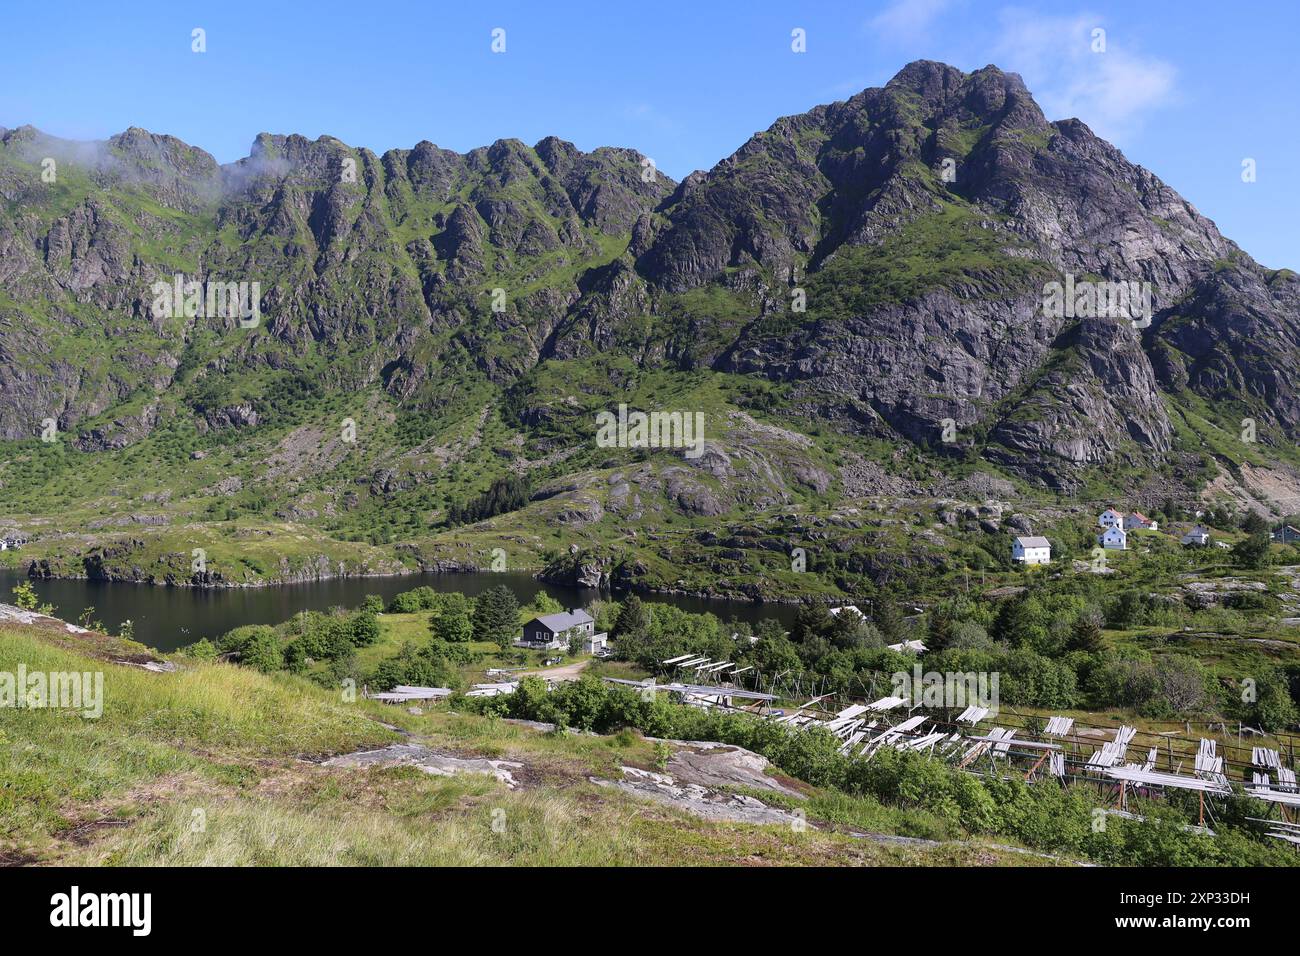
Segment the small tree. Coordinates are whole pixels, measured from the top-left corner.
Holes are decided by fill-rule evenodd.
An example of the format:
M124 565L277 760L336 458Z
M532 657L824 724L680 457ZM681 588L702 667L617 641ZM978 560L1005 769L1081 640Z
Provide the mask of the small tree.
M1068 649L1094 654L1100 652L1104 646L1102 630L1104 618L1100 610L1094 607L1089 607L1082 610L1077 616L1072 626Z
M1256 570L1266 567L1269 563L1269 555L1270 539L1268 533L1266 531L1253 534L1239 542L1232 549L1232 554L1237 564L1242 568Z
M39 604L39 600L30 582L23 581L13 587L12 591L16 606L24 610L37 611Z
M1255 510L1251 509L1245 513L1240 523L1240 527L1242 531L1249 535L1255 535L1269 532L1269 525L1266 519Z
M946 608L936 607L929 615L927 634L925 642L927 651L934 652L947 649L953 645L955 625L952 615Z
M472 620L473 632L476 640L495 643L507 649L519 635L520 629L518 600L512 591L503 584L485 591L477 600Z
M806 643L825 634L831 626L832 619L825 604L819 600L800 605L795 620L792 626L791 635L793 640L798 643Z
M613 627L613 635L617 640L627 636L638 635L644 631L648 623L646 612L642 602L635 594L631 594L622 602Z
M873 611L872 616L874 624L883 636L887 643L898 643L907 639L906 628L902 612L895 601L890 596L882 594L873 602Z

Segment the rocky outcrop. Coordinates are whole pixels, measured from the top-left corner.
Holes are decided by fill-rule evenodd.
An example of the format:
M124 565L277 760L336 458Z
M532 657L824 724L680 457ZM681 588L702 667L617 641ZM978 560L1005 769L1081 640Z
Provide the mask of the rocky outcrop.
M619 561L610 555L581 550L574 546L568 554L559 557L548 563L538 574L538 579L549 583L574 587L609 589L619 566Z
M754 797L729 791L741 787L769 792L785 797L803 798L803 794L785 785L766 773L769 764L766 758L745 749L711 742L664 741L673 750L663 772L624 766L620 768L622 779L612 781L592 777L592 783L617 789L634 796L670 806L698 817L744 823L793 825L802 820L801 814L768 805Z

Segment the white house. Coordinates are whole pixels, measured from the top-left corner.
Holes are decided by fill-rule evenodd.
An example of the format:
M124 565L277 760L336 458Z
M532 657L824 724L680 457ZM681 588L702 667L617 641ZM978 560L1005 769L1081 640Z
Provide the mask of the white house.
M829 608L829 614L833 617L837 617L842 613L849 612L859 618L865 619L865 615L854 605L846 605L844 606Z
M1158 523L1137 512L1132 512L1124 517L1123 522L1123 530L1128 531L1140 529L1151 530L1158 530Z
M1049 564L1051 559L1051 545L1047 538L1040 536L1015 537L1012 546L1012 558L1014 562L1030 565Z
M1122 528L1110 527L1098 536L1098 542L1102 548L1114 550L1125 550L1127 547L1127 534Z
M1202 526L1198 525L1192 529L1181 537L1181 542L1183 545L1204 546L1208 545L1210 540L1210 534L1208 530Z
M1124 524L1124 516L1113 509L1107 509L1098 517L1098 525L1103 528L1122 528Z
M607 633L603 632L598 634L593 634L585 638L583 644L583 652L599 656L603 656L607 652L608 646L608 637Z

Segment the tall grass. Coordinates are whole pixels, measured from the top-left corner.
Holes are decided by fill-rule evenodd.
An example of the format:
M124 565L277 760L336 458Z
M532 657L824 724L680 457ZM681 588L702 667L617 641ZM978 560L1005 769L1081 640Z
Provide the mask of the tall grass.
M325 806L286 805L284 801L227 801L207 809L205 830L194 833L192 809L182 804L115 839L101 862L124 865L291 866L372 865L397 866L497 866L502 865L615 866L645 861L645 846L628 831L590 826L590 816L571 798L551 793L498 794L485 804L434 819L421 815L398 815L379 807L336 802ZM430 783L458 803L465 794L459 780ZM494 787L486 779L470 783L470 791Z
M141 788L162 777L185 774L216 781L238 779L240 758L267 758L332 753L385 743L395 736L360 712L303 680L271 678L226 664L194 664L176 673L156 673L102 662L50 646L18 630L0 628L0 671L16 672L21 663L30 671L103 671L103 716L88 720L77 713L54 709L0 708L0 838L36 845L80 819L88 806L108 796Z

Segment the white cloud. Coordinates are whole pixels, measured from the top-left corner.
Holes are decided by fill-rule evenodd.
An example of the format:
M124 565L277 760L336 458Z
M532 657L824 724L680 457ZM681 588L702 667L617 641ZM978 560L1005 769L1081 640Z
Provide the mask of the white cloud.
M1172 101L1176 92L1176 70L1168 61L1138 53L1123 31L1109 29L1100 17L1084 14L1068 17L1048 17L1015 8L1001 11L1001 34L993 60L1004 69L1020 73L1050 119L1078 117L1104 138L1120 143L1135 132L1149 112ZM1093 30L1105 28L1105 52L1093 52Z
M888 34L887 40L912 40L921 37L941 14L951 6L952 0L894 0L896 1L869 22L869 27L876 32Z

